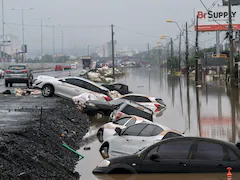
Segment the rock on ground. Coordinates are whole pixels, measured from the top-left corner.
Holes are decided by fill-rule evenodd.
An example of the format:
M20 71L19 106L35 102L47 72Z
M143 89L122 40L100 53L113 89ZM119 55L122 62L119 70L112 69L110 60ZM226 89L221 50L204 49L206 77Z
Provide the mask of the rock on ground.
M24 117L28 114L28 120L15 123L15 127L18 123L21 128L15 128L14 130L10 130L6 127L7 131L1 128L0 135L0 180L75 180L79 180L80 175L74 171L75 166L79 158L76 154L66 149L62 145L64 142L72 148L76 150L80 148L80 144L83 137L87 132L89 127L89 121L86 115L82 114L76 107L72 101L59 98L41 98L36 100L37 104L37 108L33 105L30 107L26 105L28 101L34 102L33 97L21 97L22 99L17 98L18 106L23 105L22 109L19 107L13 111L19 112L19 120L22 112ZM4 99L9 100L5 101L7 106L11 102L8 97L0 97L0 110L3 109ZM43 108L42 113L42 121L41 116L40 104ZM12 97L10 98L13 100L16 98ZM48 106L44 106L45 102ZM17 108L14 105L13 108ZM1 118L1 112L0 114L0 120Z

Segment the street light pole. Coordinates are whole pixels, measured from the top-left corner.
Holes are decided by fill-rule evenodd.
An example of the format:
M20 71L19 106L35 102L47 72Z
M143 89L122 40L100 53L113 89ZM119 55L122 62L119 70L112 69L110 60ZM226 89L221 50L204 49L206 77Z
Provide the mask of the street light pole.
M26 9L22 8L18 9L15 8L11 9L15 11L16 10L20 10L22 14L22 47L24 47L25 43L25 35L24 30L25 32L24 25L24 11L27 10L33 10L33 8ZM24 54L22 51L22 62L24 62Z
M228 0L228 6L229 22L229 28L228 26L229 33L229 37L230 51L229 55L230 59L229 57L230 61L230 73L231 81L231 85L234 86L234 78L235 80L234 73L234 65L233 50L233 33L232 18L231 14L232 14L231 4L231 0Z
M53 59L54 61L55 49L55 26L53 24Z
M2 59L2 65L3 67L2 68L4 69L5 53L4 39L5 35L5 29L4 25L5 27L4 16L4 0L2 0L2 25L3 39L2 37L3 42L2 40L3 51L2 54L3 52Z
M62 28L62 56L64 52L63 53L64 49L64 33Z

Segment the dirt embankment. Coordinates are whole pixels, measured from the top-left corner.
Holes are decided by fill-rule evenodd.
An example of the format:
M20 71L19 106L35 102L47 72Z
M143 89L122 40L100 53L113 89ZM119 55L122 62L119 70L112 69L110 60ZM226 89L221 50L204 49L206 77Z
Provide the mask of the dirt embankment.
M20 117L22 111L25 117L27 113L31 120L29 121L20 122L21 128L16 130L6 132L6 131L1 130L0 135L0 179L3 180L74 180L79 180L80 176L78 173L74 172L75 165L79 158L77 155L62 146L63 142L64 142L72 148L76 150L80 148L80 142L88 130L89 126L89 121L86 115L82 114L71 101L58 98L53 98L54 104L52 107L44 108L44 97L42 104L43 109L41 114L40 106L29 108L22 107L21 109L15 109L14 111L20 112Z

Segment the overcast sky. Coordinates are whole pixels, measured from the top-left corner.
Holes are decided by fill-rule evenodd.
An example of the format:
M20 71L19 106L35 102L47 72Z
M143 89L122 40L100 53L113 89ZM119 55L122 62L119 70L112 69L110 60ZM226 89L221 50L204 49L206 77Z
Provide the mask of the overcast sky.
M18 36L22 41L22 35L21 26L15 25L10 23L21 24L21 11L12 11L12 8L35 8L31 11L25 11L25 24L30 25L40 25L40 21L32 19L35 18L50 18L50 20L44 20L44 25L59 25L64 27L64 47L70 47L81 48L89 45L93 46L102 44L111 39L110 28L111 23L115 25L115 37L118 42L118 48L126 47L144 49L149 42L153 47L159 39L162 34L175 38L179 31L175 24L166 23L166 20L175 20L182 26L186 21L190 23L193 18L193 14L194 8L204 8L199 0L4 0L5 18L6 25L5 30L6 34L10 34ZM29 49L40 49L40 27L25 26L25 43L29 45ZM52 28L43 28L44 40L44 49L52 49ZM56 39L56 48L61 48L61 28L57 28L55 33ZM206 33L200 36L200 40L205 40L214 38L213 32L209 35ZM215 0L202 0L209 7ZM189 38L194 41L195 36L194 31ZM89 26L96 26L98 27L87 28ZM147 34L142 36L140 33ZM0 33L3 33L1 27ZM213 41L207 42L211 44Z

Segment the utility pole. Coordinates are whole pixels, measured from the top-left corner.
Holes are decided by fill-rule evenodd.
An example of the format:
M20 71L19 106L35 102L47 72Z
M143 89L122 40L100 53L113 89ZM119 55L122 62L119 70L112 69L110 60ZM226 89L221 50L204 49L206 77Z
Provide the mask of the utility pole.
M53 60L54 62L55 49L55 26L53 24Z
M64 33L62 28L62 56L64 52Z
M88 44L88 56L90 56L90 46Z
M174 53L173 50L174 52L173 47L173 42L172 37L170 41L171 45L171 60L173 57Z
M188 50L189 46L188 42L189 44L188 39L188 24L186 21L186 72L187 82L189 82L189 60L188 59L189 53Z
M179 73L181 70L181 38L182 34L180 30L179 43Z
M111 25L111 29L112 39L112 60L113 74L114 82L115 80L115 58L114 60L115 56L114 43L114 30L113 29L114 25Z
M22 15L22 48L24 48L25 42L25 35L24 30L25 32L24 25L24 11L27 10L33 10L33 8L26 9L22 8L16 9L18 8L15 8L11 9L15 11L20 10ZM22 62L24 62L24 52L22 52Z
M148 55L149 67L150 65L150 44L148 42L147 46L148 50Z
M197 86L199 82L198 83L199 79L198 74L199 69L198 64L199 56L198 41L199 32L198 29L198 17L197 15L196 24L196 38L195 47L196 45L195 50L195 81Z
M5 67L4 68L5 64L4 65L5 61L5 46L4 41L5 33L5 29L4 14L4 0L2 0L2 25L3 39L2 37L3 42L2 43L3 49L2 54L3 52L2 59L2 64L3 68L2 66L3 70Z
M234 64L233 49L233 33L232 18L231 14L232 14L231 4L231 0L228 0L228 6L229 22L229 28L228 26L229 30L228 28L229 32L229 39L230 51L229 55L230 65L230 72L231 82L231 86L233 87L235 82L234 69Z

